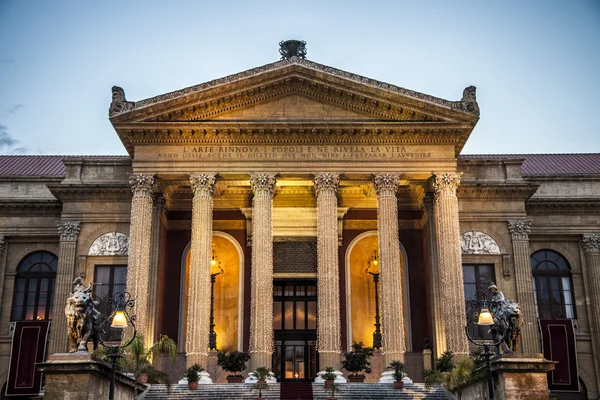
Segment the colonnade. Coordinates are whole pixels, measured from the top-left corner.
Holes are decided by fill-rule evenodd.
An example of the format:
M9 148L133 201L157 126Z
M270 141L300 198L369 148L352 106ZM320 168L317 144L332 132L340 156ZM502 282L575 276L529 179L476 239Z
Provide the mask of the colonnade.
M273 350L273 227L272 217L273 196L276 185L276 173L253 173L249 179L253 195L252 210L252 236L250 330L249 346L251 368L262 366L270 367ZM314 175L314 186L317 199L318 318L318 338L317 345L321 366L339 368L341 357L341 340L339 282L337 202L339 175L332 173L322 173ZM210 268L212 233L213 197L216 181L216 173L192 173L189 178L193 193L191 251L186 340L187 364L205 364L209 346L210 319ZM386 364L394 360L403 361L406 348L402 276L398 233L397 190L400 182L397 173L376 174L373 181L378 203L378 221L381 277L380 276L383 351ZM464 330L464 299L456 191L461 177L457 173L435 174L433 180L435 190L434 217L437 234L437 253L439 260L440 302L448 306L442 314L447 348L458 354L469 353ZM149 175L133 175L130 180L134 194L132 202L130 250L127 279L127 289L135 299L138 331L146 337L153 337L154 327L147 315L154 300L149 297L153 283L150 275L153 210L153 193L154 177Z

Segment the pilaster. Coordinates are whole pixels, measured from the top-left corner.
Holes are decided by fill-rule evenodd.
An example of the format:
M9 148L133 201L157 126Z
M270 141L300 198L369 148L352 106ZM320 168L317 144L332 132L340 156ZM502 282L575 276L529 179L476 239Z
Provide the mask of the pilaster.
M378 196L378 218L380 266L380 287L381 297L382 335L384 362L386 366L391 362L396 360L403 362L406 350L405 327L403 304L402 267L400 263L400 255L397 201L396 194L399 183L399 176L392 174L379 174L374 177L374 186Z
M64 310L67 298L71 292L76 262L76 252L78 235L81 228L81 222L77 221L61 221L57 223L60 236L59 252L55 287L53 315L51 334L49 346L48 355L67 352L68 346L67 322Z
M7 241L4 236L0 236L0 301L2 301L4 288L5 284L4 280L6 271L6 253Z
M275 174L260 173L251 175L250 182L254 196L252 206L252 220L253 229L251 268L251 303L249 351L251 355L250 365L252 370L262 366L271 367L272 362L273 342L273 249L272 212L272 200L276 182Z
M517 293L517 299L524 317L524 323L521 340L523 354L529 354L541 352L539 334L536 314L535 309L535 299L531 267L529 243L529 239L528 235L530 231L531 221L520 219L518 220L508 220L508 228L512 238L513 256L515 271L515 278Z
M330 173L315 174L314 182L317 199L317 241L318 275L318 347L321 369L328 367L339 369L341 349L340 305L339 292L338 230L337 190L339 185L339 175Z
M131 209L129 255L128 260L126 288L135 301L134 313L136 317L136 326L138 334L143 335L147 346L151 345L150 339L152 335L148 325L150 311L149 306L150 258L154 179L153 175L145 175L140 174L130 176L129 181L133 193Z
M159 266L160 252L161 230L161 218L165 205L165 199L160 195L155 198L153 206L152 215L151 235L150 258L149 289L148 296L149 302L148 325L148 330L146 334L149 343L154 343L156 336L156 319L158 315L158 284Z
M187 328L186 341L187 363L188 367L196 363L206 366L206 359L208 355L210 327L210 299L211 287L210 266L212 247L213 197L216 179L214 173L195 173L190 175L190 180L193 192L191 247L188 298Z
M585 270L587 270L587 286L588 294L591 304L591 310L590 323L593 349L595 362L597 386L600 387L600 234L584 234L581 238L581 244L585 257Z
M437 242L435 209L434 204L434 193L428 193L423 199L423 208L427 216L429 231L428 239L429 243L429 258L431 271L430 276L431 311L433 327L433 335L432 342L434 350L434 355L436 359L440 357L443 352L446 351L446 339L445 326L443 320L443 312L441 296L440 292L441 288L440 276L437 250L438 246Z
M433 175L433 184L435 191L435 210L437 241L437 247L439 271L441 302L444 306L444 319L446 338L446 348L461 356L469 355L469 347L464 329L466 321L462 260L460 246L460 233L458 207L456 192L460 182L460 173L444 173Z

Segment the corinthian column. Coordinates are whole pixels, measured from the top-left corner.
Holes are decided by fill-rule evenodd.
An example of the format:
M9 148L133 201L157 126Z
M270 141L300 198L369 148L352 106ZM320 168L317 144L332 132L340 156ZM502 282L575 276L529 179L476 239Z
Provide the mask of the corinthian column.
M517 301L523 314L524 319L524 323L521 340L523 353L528 354L537 353L541 352L537 320L535 309L535 301L531 268L530 254L528 233L530 232L531 221L523 220L510 220L508 223L508 228L512 238L513 256L517 294Z
M430 277L431 309L431 313L433 325L433 340L434 354L435 358L439 358L446 349L446 339L445 326L443 320L443 311L440 293L441 284L440 279L440 275L438 262L436 226L434 208L434 198L433 193L427 193L423 200L423 207L428 219L429 243L429 256L431 272Z
M150 332L148 325L149 302L150 270L150 257L153 197L154 177L150 175L140 175L130 175L129 182L132 188L133 195L131 209L129 254L128 261L126 286L127 290L135 301L134 313L136 317L136 326L138 334L144 335L146 346L151 345L151 335L145 335Z
M71 293L76 259L76 252L77 240L81 227L81 222L77 221L62 221L58 223L58 229L60 236L59 252L57 270L54 299L54 308L52 324L52 333L49 348L48 355L66 352L68 348L67 320L64 311L64 307L69 294Z
M196 363L205 366L209 347L210 321L210 298L211 288L210 267L212 243L213 195L216 179L214 173L199 173L190 175L190 180L194 194L192 210L192 224L191 245L188 298L188 308L186 342L187 362L188 367Z
M164 197L160 196L155 198L152 214L152 227L150 253L149 293L148 294L149 303L148 316L148 330L146 334L149 343L154 343L156 334L156 321L158 314L158 284L159 262L160 248L161 226L161 218L165 203Z
M587 271L587 283L588 293L591 304L591 330L593 349L596 353L593 358L596 360L596 380L600 385L600 235L594 234L584 234L581 239L581 243L585 256L585 268Z
M374 177L374 186L378 196L378 218L380 266L380 280L382 328L382 345L384 357L384 363L387 367L391 361L397 360L403 362L406 350L405 327L403 303L402 268L400 262L399 230L398 225L397 200L396 195L399 183L398 176L391 174L381 174Z
M469 355L469 350L465 329L466 319L462 263L460 245L460 235L458 205L456 194L460 181L460 174L454 173L434 174L433 182L435 193L435 209L439 274L440 282L441 301L444 306L444 318L447 349L458 355Z
M336 194L339 183L338 174L324 173L315 175L314 181L317 198L317 239L318 275L318 347L321 369L328 367L339 368L341 348L340 328L339 276L338 253L338 242L337 199Z
M272 199L276 181L274 174L263 173L251 175L250 183L254 194L252 211L253 219L253 230L251 268L251 303L249 351L251 355L251 370L262 366L271 367L272 362L273 342L273 255L272 210Z

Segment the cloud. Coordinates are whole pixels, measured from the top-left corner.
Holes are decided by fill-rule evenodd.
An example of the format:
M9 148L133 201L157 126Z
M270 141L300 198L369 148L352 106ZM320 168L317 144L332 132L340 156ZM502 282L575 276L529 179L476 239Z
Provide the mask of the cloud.
M33 154L34 152L29 147L25 146L21 146L12 150L11 154L18 155Z
M12 138L13 137L9 134L7 126L1 125L0 126L0 150L5 150L5 149L13 146L18 143L18 141Z
M19 109L23 108L23 105L21 104L14 104L8 111L8 113L12 114L16 114Z

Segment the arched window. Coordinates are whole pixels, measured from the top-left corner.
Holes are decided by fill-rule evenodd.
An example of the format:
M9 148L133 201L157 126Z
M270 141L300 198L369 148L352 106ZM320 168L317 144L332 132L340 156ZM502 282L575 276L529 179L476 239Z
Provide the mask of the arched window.
M570 268L569 264L563 256L557 252L550 250L539 250L531 255L531 261L537 313L539 319L556 319L565 318L572 319L576 318Z
M28 320L52 320L53 301L57 267L57 257L52 253L45 251L38 251L29 254L21 260L17 268L17 272L11 318L12 321Z

